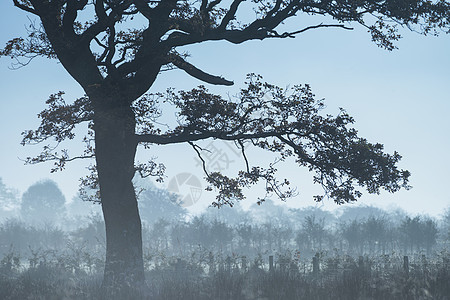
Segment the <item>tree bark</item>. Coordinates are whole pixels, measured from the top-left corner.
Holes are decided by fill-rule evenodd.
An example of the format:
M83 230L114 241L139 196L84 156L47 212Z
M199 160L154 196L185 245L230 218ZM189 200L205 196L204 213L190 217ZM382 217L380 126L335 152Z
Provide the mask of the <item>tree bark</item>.
M110 99L94 99L94 123L97 167L102 207L106 230L106 257L103 284L104 298L114 298L118 299L125 295L130 296L130 292L134 293L144 286L145 282L142 249L141 219L139 214L136 196L132 181L135 172L134 161L137 145L134 138L135 132L135 119L134 114L129 105L118 100ZM102 105L96 105L99 101Z

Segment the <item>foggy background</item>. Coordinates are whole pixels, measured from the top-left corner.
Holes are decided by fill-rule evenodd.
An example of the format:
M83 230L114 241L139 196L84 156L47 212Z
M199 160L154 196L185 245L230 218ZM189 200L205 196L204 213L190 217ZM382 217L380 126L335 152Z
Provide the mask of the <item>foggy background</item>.
M234 95L243 84L247 72L260 73L266 81L282 86L308 82L318 98L325 98L326 113L337 114L339 106L345 108L356 121L354 127L370 141L383 143L387 152L398 151L403 157L399 167L411 171L412 190L391 194L383 192L379 195L364 195L356 205L369 205L384 209L401 209L412 215L423 214L440 218L450 203L448 188L450 162L447 157L450 150L450 141L448 137L450 102L449 70L450 66L450 37L443 35L439 37L425 37L406 30L401 31L404 37L396 44L400 49L389 52L376 47L365 30L357 27L352 31L333 29L313 30L293 39L252 42L241 45L213 42L187 49L191 54L190 60L199 67L234 81L236 85L230 88L206 86L214 92ZM29 187L37 181L48 179L55 181L65 196L67 206L76 198L79 178L87 174L87 162L70 163L66 171L50 174L51 163L29 166L23 166L23 159L38 154L41 146L20 146L21 132L39 126L37 115L45 107L44 103L50 94L63 90L68 102L83 95L83 91L57 62L37 58L28 65L17 70L10 70L12 60L0 58L0 82L2 94L0 98L0 177L7 186L17 191L19 200ZM200 183L193 185L201 190L187 209L194 214L200 213L208 206L215 195L204 191L203 175L193 150L187 145L158 146L146 151L139 150L138 158L141 162L154 157L167 166L165 182L156 186L175 192L173 182L181 174L187 174ZM285 164L279 166L280 178L287 177L300 194L287 202L288 207L299 208L315 205L311 197L321 192L320 187L312 185L312 175L295 165ZM13 8L11 1L1 1L0 6L2 13L0 39L1 45L13 37L24 35L29 21L25 13ZM231 174L244 166L243 160L224 142L203 141L200 146L216 151L216 160L211 163ZM202 83L190 77L181 70L161 73L150 92L163 91L167 88L190 89ZM269 155L256 152L249 156L251 164L265 166L274 159ZM246 193L248 199L241 204L247 209L253 204L260 191L257 187ZM79 139L65 145L73 156L82 151ZM324 203L315 206L328 211L338 209L335 204L325 199ZM184 197L191 192L190 188L182 185L179 192ZM166 110L165 118L173 119L173 111ZM79 129L81 140L84 128Z
M269 295L269 299L355 299L356 295L369 295L376 299L445 299L449 292L450 207L444 211L440 219L421 214L412 215L400 209L385 210L372 206L342 205L331 212L317 207L294 208L269 200L260 206L253 204L247 210L238 204L233 207L209 208L195 214L188 212L190 203L186 198L155 186L151 181L141 180L135 184L141 187L138 198L143 227L143 259L152 299L262 299L257 295ZM103 271L106 245L104 224L99 204L83 201L76 195L69 203L57 183L51 180L43 180L32 183L23 194L6 185L0 180L0 294L22 300L28 294L76 299L98 299Z
M144 247L151 253L178 256L201 249L224 255L238 254L254 257L262 253L279 254L289 251L299 251L303 258L312 257L315 253L323 251L345 253L349 255L383 255L396 253L405 255L419 253L432 255L448 249L450 238L450 206L440 219L424 215L410 215L401 209L387 211L371 206L342 206L332 212L313 207L309 207L298 209L276 204L271 199L259 206L255 203L246 210L239 204L232 208L226 207L219 209L210 207L200 214L189 213L181 197L164 189L158 188L149 181L142 181L137 184L143 188L139 194L139 207L144 229L143 233ZM104 226L99 204L83 201L78 197L68 204L65 196L55 182L51 180L39 181L33 184L21 195L15 190L6 186L0 178L0 257L13 250L25 256L32 250L63 250L72 243L92 250L92 253L105 250Z

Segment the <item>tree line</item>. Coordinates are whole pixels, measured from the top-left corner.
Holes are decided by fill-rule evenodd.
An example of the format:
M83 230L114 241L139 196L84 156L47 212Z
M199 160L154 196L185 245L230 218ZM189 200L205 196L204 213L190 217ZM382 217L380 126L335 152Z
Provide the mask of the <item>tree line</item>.
M144 246L152 252L178 256L182 251L194 251L199 249L226 254L237 253L251 257L264 253L281 253L287 250L298 250L305 257L309 257L318 252L333 250L352 255L372 255L396 253L408 254L420 252L430 254L434 251L449 246L450 230L450 208L439 221L424 215L410 216L401 211L386 211L373 207L347 207L337 213L333 213L312 207L297 209L276 205L270 200L261 205L252 205L249 210L244 210L239 204L232 208L227 207L206 209L201 215L192 216L181 205L177 197L166 190L150 186L139 195L139 203L144 224L143 231ZM18 195L0 181L0 191L2 202L15 206L20 211L21 221L11 218L3 222L0 227L1 252L5 253L11 246L26 252L30 248L63 248L69 241L85 245L95 251L103 251L105 240L103 219L98 215L88 215L86 210L74 209L74 203L66 207L64 195L53 181L41 181L34 184L22 195L22 203L18 202ZM88 207L98 207L77 198L72 201ZM41 217L41 222L35 222Z
M281 223L270 219L263 223L255 223L248 220L238 224L228 224L217 219L211 219L205 216L195 217L189 221L172 224L162 219L149 228L148 234L144 233L144 245L156 252L165 252L177 254L181 251L200 249L206 249L219 253L236 253L253 257L260 253L282 253L288 249L297 250L305 257L310 257L319 252L334 250L351 255L376 255L396 253L410 254L420 252L430 254L435 250L448 246L448 238L443 227L439 227L436 221L428 217L422 216L411 217L406 215L401 220L393 220L388 215L382 216L376 216L348 221L338 221L327 226L324 219L319 218L312 214L306 217L302 223L294 227L290 226L289 221Z

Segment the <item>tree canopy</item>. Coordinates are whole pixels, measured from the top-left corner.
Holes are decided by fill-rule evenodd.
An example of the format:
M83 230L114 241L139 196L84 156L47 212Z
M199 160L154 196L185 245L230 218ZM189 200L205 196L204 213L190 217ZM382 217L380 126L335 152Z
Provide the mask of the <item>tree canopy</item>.
M409 171L397 169L397 164L401 157L396 151L391 155L383 152L383 145L370 143L365 139L358 136L356 130L349 127L355 120L342 109L337 116L321 115L324 104L322 100L316 100L309 85L298 85L286 90L262 81L260 76L250 74L245 88L233 99L226 99L218 95L210 94L204 86L187 91L160 93L140 98L133 107L137 122L135 141L146 144L158 144L189 143L202 161L208 184L208 190L216 189L218 193L213 205L220 206L244 198L242 188L251 186L259 181L264 182L266 193L261 196L259 202L274 195L284 200L293 195L295 190L290 187L288 179L278 180L276 176L276 165L293 156L298 164L315 172L314 182L321 185L325 194L314 197L318 202L325 196L329 197L339 204L354 201L363 194L354 187L363 185L369 193L379 193L381 188L393 193L403 187L408 188ZM84 121L92 121L93 111L85 105L86 97L79 99L72 105L66 105L60 93L52 96L48 99L49 108L39 114L42 120L41 126L37 130L25 132L23 143L45 140L52 136L58 142L73 137L74 124ZM219 172L207 172L206 163L202 156L203 149L194 142L208 138L235 141L238 148L242 151L245 168L235 177L229 177ZM157 113L155 106L158 101L168 101L178 108L178 126L164 132L153 127ZM267 168L249 165L244 144L247 140L254 146L272 152L278 156L277 160ZM48 148L38 157L28 159L31 163L57 159L54 170L62 168L70 159L65 152L59 157ZM146 165L137 165L136 169L144 175L152 174L162 178L164 166L151 162ZM94 148L87 142L86 157L93 156ZM96 187L97 181L91 176L84 183Z
M7 43L0 55L11 57L22 65L37 56L58 59L88 94L67 105L63 99L64 92L53 93L47 102L50 107L39 114L42 122L38 130L24 132L23 144L42 142L52 138L58 143L74 137L73 130L78 123L90 122L90 132L85 138L86 150L81 156L69 157L67 148L58 152L48 144L39 156L27 159L31 164L52 159L56 161L54 171L64 168L66 162L79 158L94 157L94 118L96 107L132 107L137 130L130 143L147 145L189 142L200 157L201 149L193 142L209 138L235 141L245 155L242 143L249 140L256 146L279 153L281 161L295 155L298 163L316 172L314 181L324 187L326 195L340 203L356 200L362 194L354 188L354 184L365 186L370 193L378 193L380 188L393 192L407 185L408 172L391 168L400 160L399 154L385 155L381 144L372 144L356 135L356 131L347 127L354 120L343 111L336 117L318 115L323 103L314 99L309 86L297 86L289 92L264 82L255 75L250 75L247 89L242 89L237 101L233 102L216 95L209 94L205 86L177 94L170 92L164 96L179 110L180 126L162 131L154 122L161 114L157 103L163 96L145 94L160 71L178 68L207 83L231 86L231 81L204 72L187 61L188 53L177 53L177 48L207 41L224 40L236 44L255 39L294 37L306 31L329 27L349 29L355 24L366 27L376 45L389 50L395 49L394 42L400 38L397 27L402 26L424 34L449 33L449 3L445 1L281 1L252 1L251 6L256 15L255 20L247 21L248 5L241 0L192 2L167 0L159 1L133 0L111 1L70 1L12 0L17 7L40 18L40 24L32 23L27 37L14 38ZM274 178L275 169L273 165L266 169L249 166L246 158L247 168L236 178L229 178L219 173L206 174L208 182L220 191L215 205L232 204L231 198L242 199L241 188L262 179L266 181L268 194L275 193L283 199L292 195L292 190L282 191L280 187L287 185L288 181L279 182ZM300 25L297 30L283 32L283 22L289 19L300 19L307 15L323 16L325 21L314 25ZM142 175L153 175L162 180L164 165L150 162L134 166ZM109 95L104 89L112 86L119 95L118 100L92 101L94 95ZM83 182L91 187L98 187L94 176L90 176ZM255 98L271 96L270 102ZM330 144L327 139L341 140ZM341 159L344 154L349 160L345 161ZM317 195L316 200L322 199L323 195Z
M112 82L118 79L123 80L122 89L133 100L146 92L161 69L176 67L203 81L214 84L232 85L231 81L204 72L188 62L186 54L177 52L176 48L208 41L223 40L237 44L250 40L293 37L310 30L331 27L350 29L353 23L367 28L373 41L381 47L391 50L395 48L394 42L400 38L397 27L402 26L424 34L436 34L449 31L449 3L443 0L435 1L410 0L406 1L379 0L363 1L257 0L247 3L243 0L225 1L218 0L214 1L163 0L159 1L137 0L104 0L100 1L70 0L47 1L43 0L12 0L17 7L40 18L41 24L33 23L27 37L14 38L7 43L1 54L13 58L31 59L37 56L59 59L73 77L86 89L89 85L98 84L105 79ZM303 20L306 15L324 16L324 22L303 26L291 31L283 31L283 22L289 19ZM256 17L248 17L252 10Z
M150 224L152 224L161 219L171 222L183 220L186 216L187 212L185 208L181 206L181 202L178 196L164 189L161 189L154 186L151 186L139 194L139 207L142 219L146 221Z
M65 198L61 191L55 182L50 180L46 180L35 183L26 190L22 196L21 211L22 216L27 220L36 222L40 221L49 222L53 222L60 218L65 211Z

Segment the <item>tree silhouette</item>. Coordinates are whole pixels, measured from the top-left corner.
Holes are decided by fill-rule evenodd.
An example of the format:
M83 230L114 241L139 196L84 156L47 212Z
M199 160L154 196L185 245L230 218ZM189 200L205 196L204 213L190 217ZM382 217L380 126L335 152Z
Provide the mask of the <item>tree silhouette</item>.
M385 213L386 212L381 209L373 206L348 206L344 208L341 216L339 217L341 221L348 221L357 220L355 219L361 220L373 217L380 217L384 215Z
M308 243L308 248L312 251L321 251L323 243L325 240L326 234L325 223L325 219L323 218L316 219L316 215L311 215L306 217L302 225L302 229L297 237L297 243L300 244L300 239L304 238Z
M46 181L41 181L34 184L29 187L22 196L21 211L21 215L26 221L37 222L55 222L65 213L65 198L61 191L55 182L50 180L44 180Z
M143 191L139 196L139 208L141 215L142 219L146 221L151 224L157 221L162 218L169 222L173 222L180 221L185 218L187 213L186 209L181 206L179 197L177 195L170 192L164 189L162 189L152 186Z
M419 216L412 218L406 216L402 222L399 228L400 235L400 239L403 243L403 247L406 253L408 247L412 254L414 247L418 250L422 247L426 247L425 248L429 254L432 248L436 243L438 232L437 223L433 220L427 217L423 218Z
M340 1L256 0L244 5L243 0L223 1L149 0L13 0L15 6L39 18L40 24L32 25L28 37L9 40L0 55L17 59L24 65L37 55L57 60L82 87L87 95L69 104L64 103L62 91L52 95L47 102L50 107L40 113L41 125L37 130L25 132L23 144L41 142L54 138L57 143L74 138L73 129L80 123L89 122L89 132L84 140L87 146L86 152L79 156L69 156L69 152L46 145L40 155L29 159L30 164L55 159L55 170L64 168L65 163L79 157L95 158L94 170L99 174L84 182L92 187L99 186L106 228L107 250L103 285L110 293L115 288L137 287L144 282L141 225L132 179L136 171L146 175L162 176L163 167L153 162L135 165L135 156L138 144L147 146L182 143L189 143L201 157L201 149L194 142L209 138L235 141L248 163L243 143L250 140L254 146L277 153L281 161L293 155L298 164L315 172L315 182L324 186L325 194L339 203L356 200L361 194L354 185L365 186L370 193L378 193L380 187L393 192L406 185L409 172L397 170L398 154L390 155L383 153L381 145L369 143L346 126L354 121L343 111L336 117L329 116L321 117L318 113L323 104L315 100L309 86L298 86L288 91L263 83L257 78L251 77L235 102L210 94L203 87L178 94L171 93L167 100L179 110L180 126L166 130L159 129L154 121L160 115L157 107L158 95L145 95L161 71L178 67L197 79L211 84L232 85L232 81L204 72L187 61L187 55L176 51L182 46L221 40L236 44L251 40L294 37L304 32L320 28L335 27L349 30L352 23L366 27L376 45L391 50L395 48L394 42L399 38L396 25L402 25L425 34L449 29L449 4L445 1ZM235 179L216 172L206 175L211 189L218 189L215 205L229 204L243 197L241 188L263 181L269 194L274 193L282 199L292 195L291 189L283 190L290 182L276 179L274 165L264 168L247 164ZM280 26L284 21L307 14L325 17L323 23L300 26L296 30L283 32ZM240 19L247 12L255 12L255 18L249 22ZM136 27L126 27L135 19L144 21Z
M422 222L423 246L424 245L429 255L431 252L432 247L436 244L438 235L438 227L436 221L430 218L425 218Z
M367 218L363 224L361 224L362 226L364 238L368 245L370 254L373 254L376 245L382 249L382 254L385 254L385 248L389 233L388 226L389 223L385 217L378 217L372 216Z
M364 234L361 222L357 220L353 220L353 221L341 224L341 234L343 238L347 241L349 248L350 252L354 253L356 248L359 244L359 254L362 255L363 253L363 242Z

